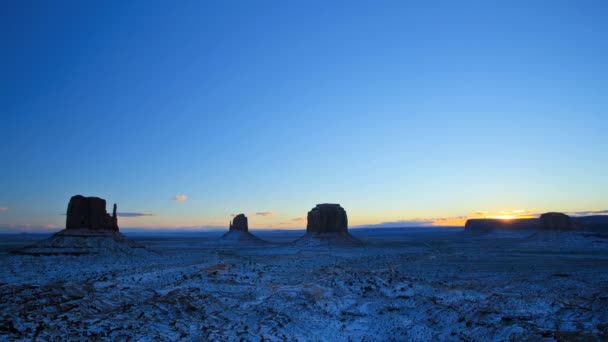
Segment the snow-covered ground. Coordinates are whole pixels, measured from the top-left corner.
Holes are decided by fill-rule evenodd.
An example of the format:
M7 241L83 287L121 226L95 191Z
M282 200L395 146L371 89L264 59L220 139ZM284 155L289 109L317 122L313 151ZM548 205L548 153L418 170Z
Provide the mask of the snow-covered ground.
M480 237L468 236L460 230L431 230L404 230L352 231L354 235L369 244L362 247L298 247L285 244L280 232L261 237L276 242L268 245L236 246L216 245L207 237L185 236L134 237L155 252L135 250L133 254L119 255L50 256L38 257L0 253L0 340L33 339L57 341L106 339L113 340L332 340L470 340L474 341L608 339L608 238L564 232L560 237L530 238L508 236ZM5 249L20 244L16 239L1 238Z

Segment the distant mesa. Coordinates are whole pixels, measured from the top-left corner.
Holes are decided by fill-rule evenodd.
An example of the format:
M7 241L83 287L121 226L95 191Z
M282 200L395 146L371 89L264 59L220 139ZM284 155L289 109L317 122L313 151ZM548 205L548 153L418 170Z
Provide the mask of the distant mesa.
M294 242L294 244L303 246L344 245L362 245L361 241L351 235L348 231L348 221L346 211L338 204L319 204L307 213L307 227L306 234Z
M130 252L135 248L142 248L144 247L127 238L119 232L116 210L118 205L114 204L112 217L106 212L106 200L96 197L86 197L78 195L71 197L68 205L66 223L67 228L46 239L13 251L15 254L38 255L75 255Z
M549 212L550 213L545 213L541 215L539 219L542 230L569 230L576 229L572 219L567 215L563 213Z
M573 219L574 223L586 232L600 233L604 235L608 235L608 215L595 215L589 216L577 217Z
M540 229L539 219L535 218L511 219L482 218L484 219L470 219L465 222L465 232L478 234L481 233L489 233L502 230L511 231L536 230Z
M257 237L249 232L248 227L248 221L247 217L243 214L237 214L234 218L229 225L229 231L220 237L218 241L223 244L262 244L266 242Z
M481 233L483 234L497 232L509 232L513 233L530 231L531 232L559 232L583 230L589 230L589 227L602 227L602 219L594 219L594 217L571 217L564 213L552 212L542 214L539 218L511 219L494 219L490 218L480 219L469 219L465 225L465 232L477 234Z

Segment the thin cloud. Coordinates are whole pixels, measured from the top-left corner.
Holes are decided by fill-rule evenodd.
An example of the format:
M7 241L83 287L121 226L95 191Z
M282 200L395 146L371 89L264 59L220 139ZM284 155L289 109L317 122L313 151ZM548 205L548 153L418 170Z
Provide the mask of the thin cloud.
M303 221L306 219L303 217L297 217L299 218L295 218L290 221L297 222Z
M597 210L585 211L571 212L570 214L581 216L595 215L599 215L608 214L608 209L606 210Z
M270 216L274 216L277 214L274 212L256 212L255 215L258 216L268 217Z
M0 212L8 211L10 209L7 207L0 207Z
M155 216L155 214L149 213L143 213L125 212L118 212L117 215L119 217L136 217L151 216Z
M173 197L173 200L176 201L184 201L188 198L187 197L186 195L177 195Z

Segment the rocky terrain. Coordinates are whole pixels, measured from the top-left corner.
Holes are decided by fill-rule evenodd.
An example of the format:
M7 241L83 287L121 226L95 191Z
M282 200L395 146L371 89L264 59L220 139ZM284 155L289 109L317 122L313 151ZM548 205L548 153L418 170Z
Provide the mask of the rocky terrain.
M459 229L428 229L354 230L350 232L366 243L365 247L305 247L293 245L279 232L258 235L274 244L265 246L222 246L205 244L220 236L140 237L135 240L157 253L135 250L131 254L70 256L60 255L40 257L6 253L25 238L20 236L2 238L4 250L0 255L0 340L36 339L53 341L106 339L117 340L286 340L358 340L369 341L402 340L425 341L582 340L599 341L608 339L608 239L576 232L563 233L556 239L546 239L494 236L472 237Z

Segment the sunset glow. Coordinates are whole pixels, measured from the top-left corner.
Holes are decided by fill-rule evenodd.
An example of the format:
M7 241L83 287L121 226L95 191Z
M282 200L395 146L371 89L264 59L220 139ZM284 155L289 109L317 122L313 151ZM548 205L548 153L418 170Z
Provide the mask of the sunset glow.
M518 216L514 215L495 215L493 216L486 216L486 218L499 219L506 220L510 220L518 218Z
M348 213L350 226L464 226L467 219L488 217L509 220L537 216L543 212L602 212L608 208L606 113L608 108L606 76L605 14L589 3L488 2L471 8L455 1L438 4L403 1L385 7L372 2L217 2L197 1L179 5L115 6L102 2L3 6L3 30L7 35L2 56L3 103L0 190L0 231L47 231L49 226L64 228L66 204L74 194L107 198L109 211L117 202L120 228L183 230L226 226L235 212L248 214L252 229L300 229L306 227L306 213L317 203L340 203ZM567 132L568 139L556 139L556 132Z

